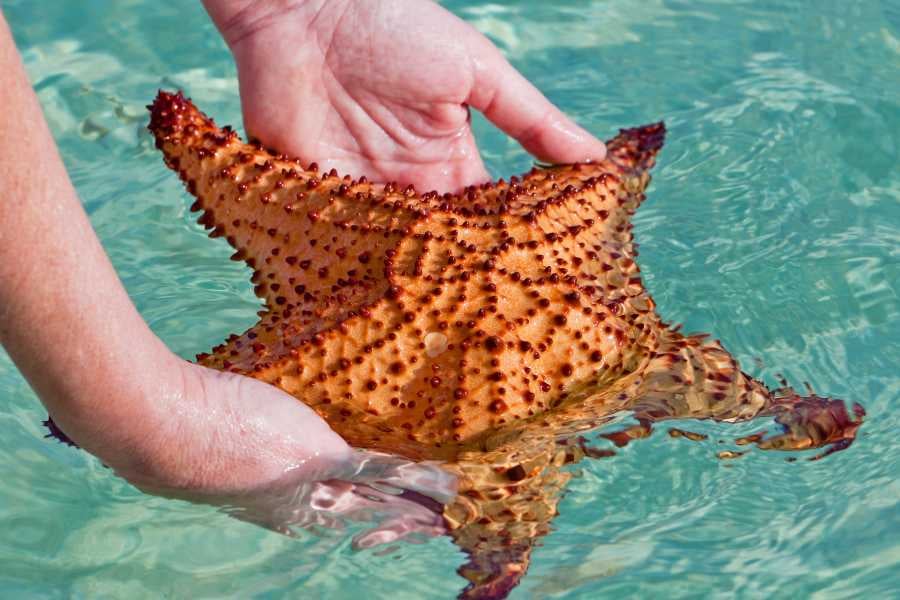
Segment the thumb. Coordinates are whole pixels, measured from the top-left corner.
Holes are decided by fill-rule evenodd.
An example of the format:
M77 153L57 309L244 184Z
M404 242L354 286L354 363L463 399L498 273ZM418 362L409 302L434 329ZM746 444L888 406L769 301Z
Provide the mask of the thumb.
M553 163L566 163L603 160L606 156L606 148L604 144L572 121L523 76L491 44L490 51L483 54L484 58L475 60L475 80L467 102L471 106L481 111L487 119L516 140L530 153L541 160Z

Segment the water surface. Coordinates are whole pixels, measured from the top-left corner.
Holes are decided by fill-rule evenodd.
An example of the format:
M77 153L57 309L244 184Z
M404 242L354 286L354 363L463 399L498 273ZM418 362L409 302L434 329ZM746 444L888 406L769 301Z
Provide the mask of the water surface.
M581 462L554 525L513 598L682 597L885 597L900 594L900 444L895 433L900 376L900 2L731 1L481 2L462 0L444 4L488 35L550 98L590 130L607 137L618 128L665 118L670 132L647 201L635 219L644 279L664 318L718 336L749 372L774 385L776 372L823 393L863 403L870 415L855 446L821 462L788 462L778 453L753 452L736 461L716 460L717 440L755 431L760 425L687 424L711 438L699 443L670 439L662 430L609 460ZM185 193L152 148L143 108L159 88L183 88L220 123L240 123L235 72L226 49L197 3L138 0L41 3L7 0L2 4L81 198L131 296L154 330L180 354L188 358L253 323L256 302L244 267L229 261L226 244L209 242L188 212ZM351 550L348 533L288 538L231 519L208 508L146 496L114 477L93 458L42 439L44 411L5 355L0 358L0 448L5 457L0 493L0 596L85 597L451 597L464 583L453 571L464 559L446 537L382 552ZM475 124L489 167L497 177L528 169L530 157L478 118Z

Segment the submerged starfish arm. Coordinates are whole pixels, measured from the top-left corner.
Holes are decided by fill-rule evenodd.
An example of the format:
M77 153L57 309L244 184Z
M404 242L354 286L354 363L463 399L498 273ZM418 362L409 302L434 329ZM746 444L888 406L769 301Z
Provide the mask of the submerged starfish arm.
M795 450L828 447L811 461L851 446L866 413L861 406L854 403L851 415L842 401L813 395L803 398L787 386L773 391L741 370L733 357L717 342L702 335L686 336L667 328L659 337L657 351L635 372L605 386L588 386L530 424L491 431L479 439L480 446L461 456L457 468L462 476L461 497L444 511L455 540L471 557L459 572L471 582L462 598L501 598L517 584L529 566L532 550L539 537L549 532L564 486L574 474L562 468L585 457L602 458L616 454L612 449L590 447L582 435L594 430L625 409L632 413L639 424L620 431L599 434L621 447L636 439L649 437L654 423L672 419L709 419L721 422L738 422L771 415L785 432L767 438L764 431L735 441L740 446L752 443L763 449ZM707 436L673 430L692 439L703 439ZM725 452L719 456L740 456L741 452Z

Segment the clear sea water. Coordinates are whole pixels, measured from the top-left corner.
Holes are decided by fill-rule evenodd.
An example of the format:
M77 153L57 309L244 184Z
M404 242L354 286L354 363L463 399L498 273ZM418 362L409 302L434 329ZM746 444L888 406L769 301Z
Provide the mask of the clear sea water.
M555 522L513 598L691 597L900 598L900 444L897 434L900 377L900 1L707 0L505 1L459 0L445 5L488 35L548 96L598 136L663 117L671 130L649 196L635 221L643 273L663 317L718 336L750 372L774 384L776 372L823 393L863 403L870 415L855 446L819 462L785 462L785 454L753 452L736 461L718 461L716 439L755 431L760 425L687 424L712 437L697 444L658 433L609 460L581 462ZM229 261L226 245L208 241L187 211L186 194L151 146L144 107L159 88L183 88L221 123L240 123L235 72L226 49L197 2L146 0L60 2L4 0L3 7L80 195L130 294L155 331L185 358L207 349L229 333L251 325L256 304L245 268ZM464 583L454 572L464 558L446 537L385 552L352 550L347 531L292 539L232 519L211 508L142 495L81 452L42 439L43 409L5 355L0 356L0 597L157 597L450 598ZM528 155L480 120L475 120L484 154L494 175L507 176L530 167Z

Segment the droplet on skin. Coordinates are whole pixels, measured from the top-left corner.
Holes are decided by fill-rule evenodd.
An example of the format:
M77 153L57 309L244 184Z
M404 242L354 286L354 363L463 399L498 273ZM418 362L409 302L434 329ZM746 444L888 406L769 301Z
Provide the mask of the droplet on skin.
M434 358L442 354L447 350L448 342L447 336L439 332L430 332L424 336L425 351L428 357Z

